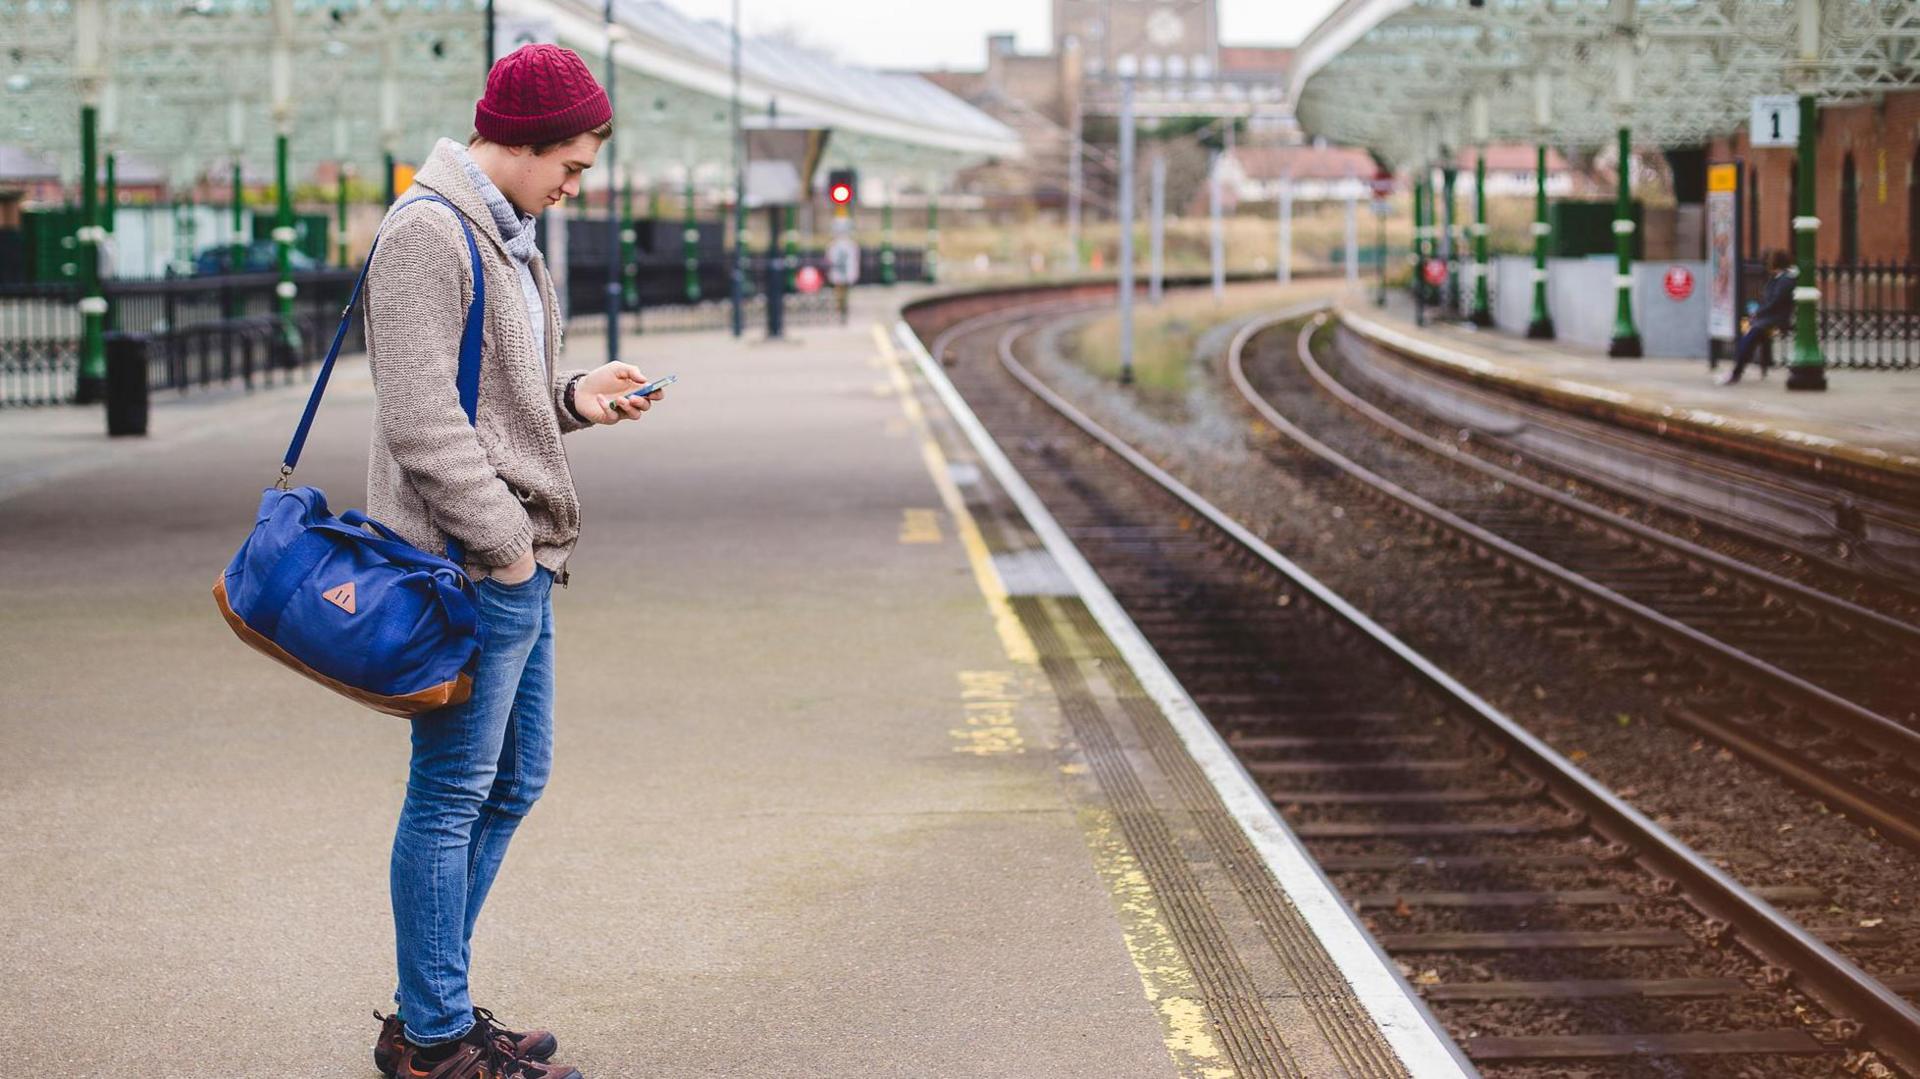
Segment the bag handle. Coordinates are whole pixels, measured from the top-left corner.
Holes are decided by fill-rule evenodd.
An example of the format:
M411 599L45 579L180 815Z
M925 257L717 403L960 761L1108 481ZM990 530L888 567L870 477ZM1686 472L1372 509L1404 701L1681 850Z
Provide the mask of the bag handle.
M424 201L438 202L452 210L462 230L468 250L473 282L473 298L468 307L460 345L459 366L456 382L459 400L470 424L476 424L485 300L485 283L476 241L465 218L445 197L427 193L396 205L394 212L414 203ZM372 263L378 240L376 235L342 316L327 355L284 459L276 487L285 491L297 464L328 383Z

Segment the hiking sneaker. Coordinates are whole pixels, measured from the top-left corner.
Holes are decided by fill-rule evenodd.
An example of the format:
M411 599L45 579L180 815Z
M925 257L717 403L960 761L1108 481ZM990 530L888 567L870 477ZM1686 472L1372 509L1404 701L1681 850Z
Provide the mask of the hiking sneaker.
M474 1010L477 1023L486 1023L496 1036L506 1039L513 1047L512 1052L517 1059L532 1063L546 1062L557 1050L557 1039L547 1030L534 1030L522 1033L513 1032L499 1025L490 1011L476 1006ZM406 1045L403 1024L398 1014L383 1015L375 1009L374 1017L383 1023L373 1051L374 1061L381 1074L391 1079L396 1075ZM568 1072L567 1068L552 1074L563 1078Z

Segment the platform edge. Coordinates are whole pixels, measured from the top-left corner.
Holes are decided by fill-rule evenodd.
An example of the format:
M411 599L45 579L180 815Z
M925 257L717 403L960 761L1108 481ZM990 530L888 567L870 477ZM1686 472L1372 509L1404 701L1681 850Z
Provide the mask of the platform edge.
M1278 813L1057 522L1007 458L904 320L895 323L895 335L949 414L1078 591L1083 602L1112 641L1147 694L1162 711L1284 893L1306 921L1401 1062L1415 1078L1478 1075L1387 956L1367 932Z

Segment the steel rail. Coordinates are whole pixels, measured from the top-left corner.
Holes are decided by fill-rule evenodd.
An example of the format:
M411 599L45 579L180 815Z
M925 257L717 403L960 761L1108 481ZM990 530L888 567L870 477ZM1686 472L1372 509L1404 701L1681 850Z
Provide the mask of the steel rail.
M1920 759L1920 732L1881 715L1544 558L1409 491L1353 461L1308 434L1272 408L1246 378L1242 358L1247 339L1279 321L1268 319L1249 325L1228 349L1229 374L1239 391L1266 422L1363 485L1378 490L1441 525L1567 589L1582 594L1602 608L1616 611L1676 644L1706 652L1769 688L1788 703L1831 718L1850 736L1903 759ZM1833 795L1838 801L1857 802L1860 814L1920 847L1920 819L1889 813L1874 802L1850 799L1836 788ZM1311 327L1302 333L1300 347L1304 350Z
M1405 489L1330 448L1278 413L1246 378L1243 359L1248 332L1230 346L1227 359L1230 378L1251 407L1280 432L1362 484L1384 494L1439 525L1551 582L1557 589L1583 594L1602 613L1616 613L1678 644L1707 651L1773 689L1784 689L1789 700L1838 721L1833 725L1884 752L1910 760L1920 745L1920 732L1872 712L1528 550ZM1701 713L1688 711L1674 718L1756 760L1850 816L1911 847L1920 848L1920 809L1886 797L1790 752ZM1318 321L1300 334L1298 352L1310 361L1309 338ZM1506 480L1505 470L1475 460L1498 479ZM1255 333L1280 321L1268 318L1256 324Z
M1012 343L1032 328L1015 325L1001 335L998 345L1000 363L1014 379L1045 404L1359 631L1474 719L1511 754L1511 759L1587 815L1597 829L1633 849L1635 858L1652 871L1678 882L1700 912L1728 924L1759 956L1790 973L1794 985L1837 1015L1859 1021L1873 1047L1911 1072L1920 1073L1920 1010L1714 866L1539 739L1230 517L1046 386L1013 356ZM1228 353L1237 356L1254 335L1284 320L1270 316L1247 323L1234 337Z

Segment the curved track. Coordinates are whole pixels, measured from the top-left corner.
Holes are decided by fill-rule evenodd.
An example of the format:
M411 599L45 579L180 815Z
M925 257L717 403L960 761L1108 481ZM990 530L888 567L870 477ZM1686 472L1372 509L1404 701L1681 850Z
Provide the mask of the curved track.
M1391 910L1403 932L1382 935L1477 1061L1517 1073L1560 1074L1556 1061L1578 1060L1612 1074L1829 1075L1841 1050L1871 1046L1919 1071L1920 1012L1680 844L1546 746L1043 386L1015 357L1015 343L1041 321L1074 309L1070 300L978 315L947 327L931 341L968 401L1359 910ZM1828 1010L1830 1019L1809 1022L1804 992Z

